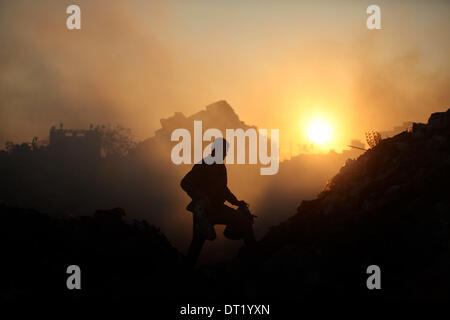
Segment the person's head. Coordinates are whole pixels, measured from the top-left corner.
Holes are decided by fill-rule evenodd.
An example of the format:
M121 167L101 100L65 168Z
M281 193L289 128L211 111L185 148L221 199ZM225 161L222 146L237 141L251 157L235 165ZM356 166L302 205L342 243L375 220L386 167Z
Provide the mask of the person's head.
M223 160L224 159L225 159L227 152L229 148L229 143L223 138L216 138L213 142L212 147L212 151L211 155L214 156L215 156L216 153L216 149L222 149Z

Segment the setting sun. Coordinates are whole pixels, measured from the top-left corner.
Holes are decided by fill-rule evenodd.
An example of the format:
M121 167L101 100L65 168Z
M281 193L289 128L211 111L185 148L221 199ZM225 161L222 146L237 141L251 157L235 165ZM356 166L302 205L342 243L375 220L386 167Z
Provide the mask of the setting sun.
M333 132L332 128L327 122L320 118L316 118L309 123L307 127L307 135L311 142L315 143L316 144L323 144L328 142L332 139Z

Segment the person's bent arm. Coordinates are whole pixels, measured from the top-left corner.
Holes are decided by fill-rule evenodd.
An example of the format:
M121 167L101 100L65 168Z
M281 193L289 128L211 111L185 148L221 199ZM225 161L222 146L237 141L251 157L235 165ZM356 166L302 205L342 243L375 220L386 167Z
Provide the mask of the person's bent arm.
M241 201L237 199L235 195L230 191L228 187L226 189L226 194L225 196L227 201L233 205L241 207L242 206L246 206L248 205L245 201L241 200Z

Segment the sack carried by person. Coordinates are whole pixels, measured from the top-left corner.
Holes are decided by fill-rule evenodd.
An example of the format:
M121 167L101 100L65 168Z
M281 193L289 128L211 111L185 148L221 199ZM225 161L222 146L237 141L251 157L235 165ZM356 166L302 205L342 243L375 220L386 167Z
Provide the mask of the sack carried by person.
M227 225L223 233L225 237L231 240L239 240L243 238L245 234L245 230L240 226L232 225ZM243 215L249 219L251 219L251 223L253 224L255 215L251 214L251 213L248 206L242 206L237 209L237 213L235 214Z

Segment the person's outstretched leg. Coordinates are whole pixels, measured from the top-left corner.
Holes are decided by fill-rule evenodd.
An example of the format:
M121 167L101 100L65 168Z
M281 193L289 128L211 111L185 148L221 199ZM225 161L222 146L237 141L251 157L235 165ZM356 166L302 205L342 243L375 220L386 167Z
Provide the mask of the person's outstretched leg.
M206 239L205 238L199 231L196 225L195 217L194 216L193 223L193 235L191 243L189 247L188 253L186 259L187 264L190 268L194 267L197 261L201 251L204 243Z
M239 213L237 210L227 206L228 205L221 205L210 217L210 219L213 224L223 224L229 226L238 232L244 240L245 245L253 245L256 241L253 229L252 221L251 217Z

